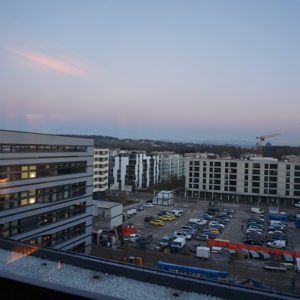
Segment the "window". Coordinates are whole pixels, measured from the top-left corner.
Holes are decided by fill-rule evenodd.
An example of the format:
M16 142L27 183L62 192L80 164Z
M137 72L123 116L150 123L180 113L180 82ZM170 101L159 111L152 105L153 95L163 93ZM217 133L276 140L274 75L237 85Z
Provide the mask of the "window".
M0 211L11 209L21 206L27 205L31 205L37 203L46 203L52 201L56 201L64 199L67 199L84 195L86 192L86 182L79 182L72 184L47 188L43 188L36 190L30 190L14 193L0 195Z
M27 179L28 177L28 166L22 166L21 169L22 173L21 174L21 178L23 179Z

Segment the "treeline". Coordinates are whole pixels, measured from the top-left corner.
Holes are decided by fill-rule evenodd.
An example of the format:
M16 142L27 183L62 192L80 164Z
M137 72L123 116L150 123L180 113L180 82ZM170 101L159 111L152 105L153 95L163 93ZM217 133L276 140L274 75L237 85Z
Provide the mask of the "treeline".
M234 158L240 158L241 155L245 153L259 153L259 150L255 147L249 148L230 145L215 145L205 144L185 143L161 141L142 139L135 140L133 139L120 139L108 136L90 135L66 135L70 136L86 138L91 138L95 140L95 146L98 147L111 149L134 150L143 150L148 152L157 151L171 151L177 153L191 153L204 152L213 153L221 155L225 153L230 154ZM267 157L274 157L280 159L285 155L300 155L300 147L282 146L265 146L263 149L263 155Z

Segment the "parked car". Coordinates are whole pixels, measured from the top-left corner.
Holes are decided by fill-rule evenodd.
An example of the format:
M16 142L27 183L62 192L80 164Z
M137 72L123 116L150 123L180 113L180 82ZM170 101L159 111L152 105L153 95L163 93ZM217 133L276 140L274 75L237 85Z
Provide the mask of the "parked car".
M174 232L174 237L178 238L178 237L187 239L191 239L192 237L192 236L189 232L181 230L178 230Z
M295 222L296 220L296 215L287 215L287 217L288 221Z
M246 244L257 245L263 245L264 243L263 239L256 239L252 238L251 239L247 239L243 242Z
M294 207L300 208L300 201L299 201L293 205L296 206Z
M144 219L145 222L149 222L154 220L156 219L152 216L146 216Z
M140 205L135 208L138 210L144 210L144 206L142 205Z
M214 239L218 237L218 234L213 232L209 232L208 234L208 238L210 239Z
M212 220L213 218L214 217L206 213L203 213L199 216L205 220Z
M207 234L199 234L195 236L195 239L201 241L207 241L209 237L209 235Z
M169 221L173 220L173 219L171 215L163 215L158 218L159 219L165 221Z
M220 231L218 229L211 227L209 228L208 229L208 230L215 233L220 234Z
M161 239L159 244L161 245L159 246L166 247L170 246L173 241L173 238L171 236L167 235L166 235L161 238L163 239Z
M209 226L214 226L215 225L222 228L225 228L225 225L217 222L215 221L210 221L209 224Z
M194 223L200 225L205 225L207 222L207 220L205 220L201 218L202 219L198 218L191 218L190 220L189 218L189 223Z
M272 242L268 242L267 244L269 247L281 249L286 247L286 241L284 240L276 240Z
M148 202L142 205L145 207L152 207L155 206L151 203L148 203Z
M152 220L151 219L150 224L158 226L158 225L163 226L164 226L164 222L161 220Z
M176 217L180 217L182 214L182 210L180 209L172 209L174 210L170 210L166 213L168 214L172 214L176 216Z
M138 240L140 237L140 235L138 234L130 234L129 237L130 242L134 242Z
M163 210L163 211L158 212L158 216L162 216L167 214L167 212Z
M202 246L198 244L193 244L189 246L189 251L193 253L196 253L197 249L198 246Z

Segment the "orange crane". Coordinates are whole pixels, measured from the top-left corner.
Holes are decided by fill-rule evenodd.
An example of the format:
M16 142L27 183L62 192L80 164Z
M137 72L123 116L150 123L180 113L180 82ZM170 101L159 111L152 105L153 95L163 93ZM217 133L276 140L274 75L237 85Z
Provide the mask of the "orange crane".
M257 136L256 139L259 139L260 147L260 152L261 156L263 154L262 151L262 142L266 140L264 139L271 137L279 136L282 134L278 133L273 133L275 134L270 134L262 136Z

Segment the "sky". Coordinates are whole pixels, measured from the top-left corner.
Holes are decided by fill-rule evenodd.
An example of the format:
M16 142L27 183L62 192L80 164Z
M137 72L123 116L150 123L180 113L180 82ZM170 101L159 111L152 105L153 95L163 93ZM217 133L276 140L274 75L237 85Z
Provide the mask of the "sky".
M270 143L300 145L300 13L300 0L294 0L185 0L153 0L149 1L131 0L89 1L63 0L25 1L5 0L0 2L0 128L7 129L51 133L92 134L107 135L122 138L139 138L182 141L249 141L255 144L257 136L275 133L282 135L267 139Z

